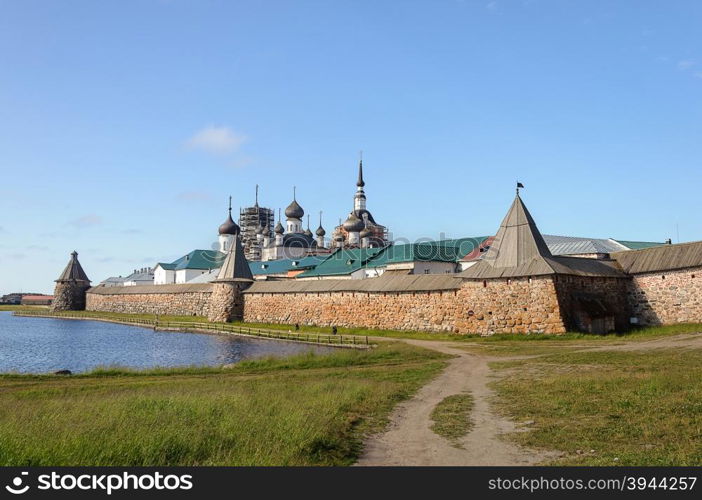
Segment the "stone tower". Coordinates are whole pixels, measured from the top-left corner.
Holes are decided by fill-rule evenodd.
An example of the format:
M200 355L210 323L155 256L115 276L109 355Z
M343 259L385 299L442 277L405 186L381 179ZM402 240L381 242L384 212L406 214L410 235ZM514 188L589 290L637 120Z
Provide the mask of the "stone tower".
M234 238L233 243L230 247L225 260L216 279L212 282L214 286L210 301L208 320L214 322L226 322L243 319L244 302L242 293L254 280L248 263L245 257L243 248L238 233Z
M56 281L54 296L51 308L52 311L72 311L85 310L86 304L86 292L90 287L90 281L80 264L77 257L78 253L74 250L71 254L71 259L62 273Z

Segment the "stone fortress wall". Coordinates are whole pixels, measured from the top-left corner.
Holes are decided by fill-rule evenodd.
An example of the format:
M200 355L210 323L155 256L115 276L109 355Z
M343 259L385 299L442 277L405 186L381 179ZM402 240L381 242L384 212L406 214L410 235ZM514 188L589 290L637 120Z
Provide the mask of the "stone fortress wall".
M650 273L634 275L632 280L627 284L627 298L632 317L636 317L640 325L654 325L682 323L702 322L702 267L688 269Z
M121 313L190 316L207 316L209 312L213 285L209 284L185 285L146 285L123 287L95 287L89 290L86 296L86 310L91 311L114 312Z
M312 325L480 334L485 335L504 333L562 333L566 331L622 331L629 327L630 318L636 318L640 326L702 321L702 268L634 275L626 278L555 276L512 279L465 280L456 277L424 275L358 280L282 281L256 282L242 293L240 317L246 322ZM141 314L209 316L213 284L199 284L92 288L87 292L86 310ZM595 312L580 310L575 299L580 294L597 297L594 307L601 306L606 320L603 327Z
M385 329L488 334L498 333L527 332L560 333L567 330L562 320L552 278L541 278L513 280L467 281L454 278L443 279L450 285L437 289L421 290L421 285L410 291L401 286L388 290L363 290L361 286L353 287L369 280L308 282L327 285L319 289L299 290L300 287L285 282L257 283L244 293L244 321L325 326L360 327L375 329ZM424 281L423 276L416 276L415 283Z

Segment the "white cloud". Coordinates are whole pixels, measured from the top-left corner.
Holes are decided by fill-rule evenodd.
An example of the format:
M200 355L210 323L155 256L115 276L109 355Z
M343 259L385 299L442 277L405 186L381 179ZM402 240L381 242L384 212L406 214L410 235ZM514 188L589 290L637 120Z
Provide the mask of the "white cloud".
M80 228L94 226L102 224L103 220L100 216L94 214L90 214L78 218L69 222L69 225Z
M677 63L678 68L681 70L687 70L695 66L696 65L696 61L689 59L685 60L682 60Z
M209 153L218 154L225 154L235 152L243 143L247 141L247 136L240 134L225 126L217 126L211 125L197 132L186 141L186 146L190 149L198 149Z

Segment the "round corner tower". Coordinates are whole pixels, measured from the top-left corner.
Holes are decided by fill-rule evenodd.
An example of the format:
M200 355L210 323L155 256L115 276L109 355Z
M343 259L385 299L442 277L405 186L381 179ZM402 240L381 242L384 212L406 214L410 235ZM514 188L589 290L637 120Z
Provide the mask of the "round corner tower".
M229 246L226 257L216 279L212 282L213 286L209 307L208 320L212 322L227 322L243 319L244 305L244 298L242 293L254 280L240 240L240 229L233 221L229 233L233 237Z
M80 264L77 257L78 253L74 250L71 254L71 259L62 273L56 281L54 296L51 307L51 311L72 311L85 310L86 306L86 293L90 286L90 281Z

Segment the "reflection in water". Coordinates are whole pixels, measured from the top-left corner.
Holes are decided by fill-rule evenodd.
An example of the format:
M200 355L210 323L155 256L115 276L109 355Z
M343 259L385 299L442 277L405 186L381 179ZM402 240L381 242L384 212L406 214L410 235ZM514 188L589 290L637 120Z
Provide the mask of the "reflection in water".
M273 356L285 356L313 351L317 353L332 352L335 348L279 341L190 333L162 332L144 328L95 321L24 317L12 316L11 312L0 312L0 372L43 373L66 369L75 372L85 371L101 366L122 366L134 368L216 365L235 363L242 360Z

